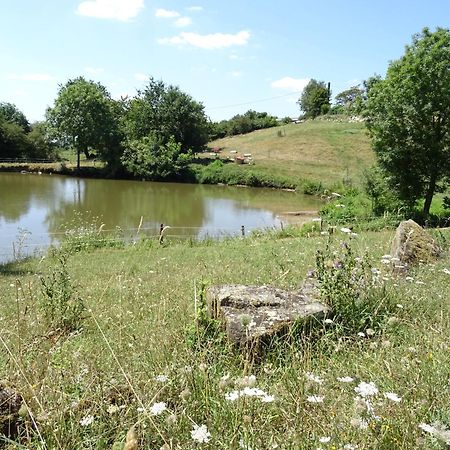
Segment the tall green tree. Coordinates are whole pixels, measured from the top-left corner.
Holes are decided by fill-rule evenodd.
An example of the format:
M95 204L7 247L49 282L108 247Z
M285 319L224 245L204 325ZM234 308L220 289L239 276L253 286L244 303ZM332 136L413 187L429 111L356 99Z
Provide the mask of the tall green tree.
M325 82L311 79L304 89L298 102L302 111L303 111L306 117L310 118L314 118L328 111L330 107L330 99L331 93Z
M53 108L47 109L47 119L54 134L62 144L73 146L77 153L77 167L80 168L80 155L83 151L88 159L91 152L95 152L101 157L108 162L115 159L114 154L119 145L120 139L119 127L115 106L108 92L104 86L93 81L89 81L82 77L79 77L69 81L59 89Z
M0 118L9 123L13 123L21 127L26 134L31 131L30 124L27 119L23 112L18 109L16 105L6 102L0 102Z
M158 141L163 144L167 143L173 137L174 141L180 144L182 151L201 151L209 140L209 131L210 127L208 119L205 114L203 105L195 100L189 95L181 91L178 87L167 85L162 81L157 81L150 77L148 82L144 89L138 92L137 96L129 102L125 120L125 129L127 140L133 140L156 136Z
M349 88L341 92L335 97L336 105L341 106L347 114L358 114L362 111L364 100L364 90L358 85Z
M413 36L412 43L407 47L403 56L389 65L385 79L373 83L368 92L367 117L367 124L379 165L387 176L389 185L394 189L400 199L411 207L415 206L418 200L424 198L423 213L424 219L428 216L434 193L448 183L450 176L450 33L448 29L438 28L434 33L425 28L422 32Z

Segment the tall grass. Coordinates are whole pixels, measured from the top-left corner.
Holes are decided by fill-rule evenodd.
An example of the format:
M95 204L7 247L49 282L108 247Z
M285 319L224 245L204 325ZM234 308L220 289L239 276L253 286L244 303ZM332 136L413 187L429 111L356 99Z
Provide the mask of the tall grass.
M195 301L202 285L229 283L269 284L288 289L297 289L308 269L315 267L317 250L321 250L328 260L342 257L344 236L296 237L269 235L191 245L172 242L168 237L164 246L140 244L122 248L101 248L71 253L65 262L72 287L82 296L88 312L81 329L66 335L49 334L40 307L40 278L58 270L59 264L55 254L39 260L28 260L2 268L0 316L2 322L0 372L3 383L21 394L26 402L17 421L19 436L5 444L8 448L117 449L129 448L184 449L236 449L240 448L277 449L355 448L378 449L446 448L441 435L420 429L421 422L437 428L449 425L448 369L450 362L448 346L449 308L447 295L449 255L431 265L422 265L410 272L407 279L395 275L379 260L389 249L392 232L361 234L352 239L352 254L348 263L367 254L371 266L379 269L379 282L383 284L383 295L392 301L379 317L378 328L366 320L361 328L338 329L339 317L319 324L319 328L306 329L295 339L275 345L262 361L248 369L245 356L222 340L197 334L197 345L193 345L192 328L195 324ZM332 278L338 275L334 265L322 270ZM362 383L373 383L375 394L363 397L368 388ZM335 286L338 281L328 280L323 286Z

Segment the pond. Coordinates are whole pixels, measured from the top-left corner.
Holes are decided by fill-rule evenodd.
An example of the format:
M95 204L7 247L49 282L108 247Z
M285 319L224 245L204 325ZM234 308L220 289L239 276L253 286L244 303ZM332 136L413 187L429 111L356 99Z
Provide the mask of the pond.
M161 224L171 226L164 234L168 236L201 238L240 234L243 225L246 234L256 229L279 228L282 222L286 223L302 216L283 215L287 212L304 211L314 211L320 208L320 200L312 196L271 189L116 180L85 179L52 175L9 173L0 173L0 263L19 257L40 252L51 244L58 243L67 229L75 228L83 224L101 225L104 232L120 227L125 236L135 236L137 232L151 236L157 235Z

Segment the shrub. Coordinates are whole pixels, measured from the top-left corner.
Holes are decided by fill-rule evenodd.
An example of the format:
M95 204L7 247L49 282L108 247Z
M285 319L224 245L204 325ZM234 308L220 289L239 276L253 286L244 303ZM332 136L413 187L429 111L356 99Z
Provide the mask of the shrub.
M396 303L382 281L380 271L370 265L367 256L360 258L355 256L350 246L345 243L336 251L331 251L329 244L324 251L318 251L316 258L316 273L322 298L332 309L334 323L341 333L348 335L354 335L359 332L365 332L369 327L376 332L382 330L386 320L394 310Z
M40 277L42 298L40 304L48 330L58 330L67 333L78 330L81 326L85 309L83 301L79 298L71 280L67 267L67 255L64 253L60 253L58 259L59 264L49 276L45 277Z

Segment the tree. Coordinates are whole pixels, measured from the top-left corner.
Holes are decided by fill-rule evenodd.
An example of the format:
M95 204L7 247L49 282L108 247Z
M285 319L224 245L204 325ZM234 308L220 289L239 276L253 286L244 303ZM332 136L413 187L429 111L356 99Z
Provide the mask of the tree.
M61 86L53 108L47 110L47 119L55 136L64 144L72 145L77 150L77 168L80 168L80 153L84 152L88 159L91 151L95 151L107 161L113 159L110 153L117 148L120 137L117 119L114 109L115 107L109 93L104 86L93 81L88 81L82 77L78 77Z
M304 89L298 102L302 111L304 112L306 117L314 118L328 111L330 107L330 99L331 93L325 82L311 79L308 84Z
M0 102L0 118L7 122L16 124L22 128L25 133L32 131L30 125L25 115L13 104L5 102Z
M172 136L167 142L163 142L156 134L154 134L129 142L121 158L122 163L126 171L132 175L147 178L151 180L161 180L178 174L192 161L192 154L189 152L183 152L181 148L181 144L176 142Z
M182 151L186 152L190 149L195 152L203 150L209 139L209 122L205 114L203 105L193 100L191 96L183 92L178 87L167 85L162 81L158 81L150 77L148 83L142 91L138 91L137 97L130 100L125 118L125 131L128 141L154 136L163 144L168 143L173 136L174 141L180 144Z
M0 158L18 158L30 156L32 152L32 146L29 141L26 134L21 126L15 123L5 121L0 116Z
M394 189L400 199L410 207L414 207L419 199L424 198L423 213L425 219L429 214L430 206L435 192L444 186L450 177L450 33L448 29L438 28L434 33L425 28L421 33L413 36L412 44L406 47L404 56L390 64L385 79L373 82L368 92L367 124L379 165L387 176L390 187Z
M364 99L364 90L359 87L359 85L358 85L348 88L350 89L345 90L340 93L335 97L336 105L343 107L344 111L348 114L356 113L357 114L361 112Z

